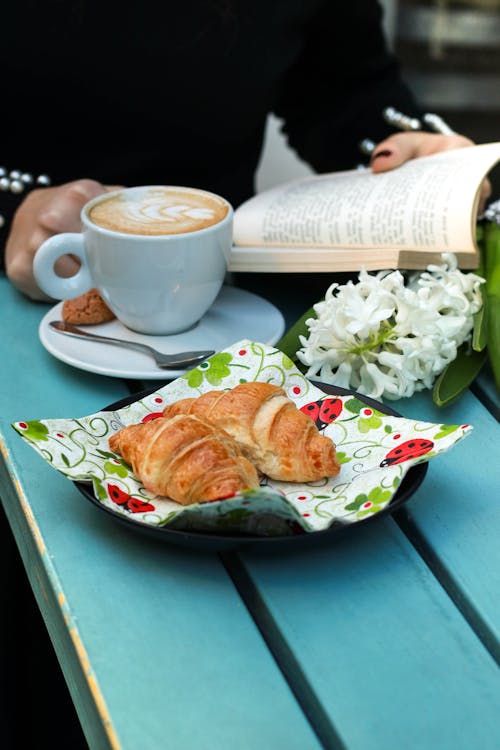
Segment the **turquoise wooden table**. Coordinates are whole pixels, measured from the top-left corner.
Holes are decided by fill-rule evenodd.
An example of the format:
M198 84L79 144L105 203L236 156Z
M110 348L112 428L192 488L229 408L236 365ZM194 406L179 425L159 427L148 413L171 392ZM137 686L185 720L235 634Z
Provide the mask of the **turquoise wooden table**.
M2 332L0 347L0 498L89 747L118 750L207 750L303 750L322 748L357 750L499 749L500 745L500 543L500 481L498 399L488 375L456 404L439 411L425 394L394 405L402 414L436 422L469 423L475 427L471 437L431 463L425 480L410 500L392 515L300 549L249 548L218 553L196 551L156 541L117 524L88 503L68 480L49 467L9 426L12 420L89 414L143 386L80 371L54 359L39 343L37 328L48 307L25 300L2 278L0 284ZM15 662L23 649L23 634L10 631L6 642ZM58 706L53 706L54 746L65 746ZM29 721L30 706L25 704L19 721ZM287 298L288 323L297 317ZM8 610L2 613L4 634Z

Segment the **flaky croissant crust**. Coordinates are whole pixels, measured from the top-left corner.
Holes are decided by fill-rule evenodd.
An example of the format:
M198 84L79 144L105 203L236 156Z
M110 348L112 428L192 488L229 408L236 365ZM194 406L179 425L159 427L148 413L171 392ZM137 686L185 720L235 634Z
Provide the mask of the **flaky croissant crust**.
M122 429L110 437L109 444L112 451L121 455L132 467L133 472L141 481L146 489L154 494L166 496L184 505L206 502L231 496L241 490L259 487L257 470L242 454L236 442L226 433L215 426L191 415L180 415L172 418L161 417L146 423L130 425Z
M269 383L250 382L241 384L228 391L209 391L196 398L186 398L167 406L162 414L167 417L185 414L197 416L223 429L239 443L244 454L262 473L275 480L295 482L316 481L325 477L338 475L340 467L336 457L335 447L331 439L320 434L316 426L308 416L300 411L282 388Z

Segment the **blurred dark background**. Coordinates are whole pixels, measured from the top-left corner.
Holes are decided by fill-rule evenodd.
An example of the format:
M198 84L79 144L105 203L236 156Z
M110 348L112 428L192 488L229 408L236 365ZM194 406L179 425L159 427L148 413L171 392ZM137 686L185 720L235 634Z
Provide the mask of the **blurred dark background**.
M480 143L500 140L500 0L382 0L386 13L386 29L394 50L402 63L404 76L423 105L430 111L439 113L453 129ZM493 199L500 199L500 170L497 166L490 175L493 186Z
M384 11L384 25L389 46L395 51L401 62L403 76L411 87L425 110L438 113L454 130L467 136L477 143L500 141L500 0L378 0ZM281 121L272 115L269 118L265 144L257 176L257 189L261 191L288 180L311 174L311 169L289 149L280 131ZM492 200L500 200L500 165L489 174L493 189Z

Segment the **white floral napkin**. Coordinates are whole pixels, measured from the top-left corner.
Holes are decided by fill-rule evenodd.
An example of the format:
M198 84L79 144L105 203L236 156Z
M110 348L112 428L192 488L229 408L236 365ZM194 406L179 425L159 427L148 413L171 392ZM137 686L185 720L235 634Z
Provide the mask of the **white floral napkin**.
M242 339L171 383L117 411L103 411L83 417L14 422L12 426L49 464L72 480L92 482L95 496L104 506L139 523L180 529L277 535L324 530L334 523L355 523L384 509L391 500L409 468L419 462L427 461L450 448L472 430L470 425L441 425L388 416L354 395L330 396L314 386L281 351L260 343ZM271 382L282 387L299 408L303 409L335 443L341 470L339 476L308 484L287 483L266 479L260 489L244 491L228 499L184 507L169 499L148 493L122 458L109 450L109 436L125 425L146 421L160 415L166 405L185 397L199 395L211 389L229 389L245 381Z

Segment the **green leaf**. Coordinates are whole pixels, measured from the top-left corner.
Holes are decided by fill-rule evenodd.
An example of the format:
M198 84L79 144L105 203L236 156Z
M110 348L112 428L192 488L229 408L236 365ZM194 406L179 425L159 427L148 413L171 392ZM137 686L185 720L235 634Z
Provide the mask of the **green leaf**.
M489 308L487 296L484 292L483 297L483 303L480 309L473 315L473 326L472 347L474 351L481 352L487 346L488 340L488 310Z
M297 359L296 354L297 350L301 348L299 336L308 336L309 330L306 321L312 318L317 318L313 307L312 307L300 317L276 344L276 348L286 354L292 361L296 362Z
M500 296L495 296L488 299L489 320L488 335L488 355L493 373L495 382L498 390L500 393Z
M389 500L391 496L391 492L387 490L383 490L380 486L376 486L369 493L368 498L372 503L377 504L381 504Z
M366 494L362 493L357 496L352 502L345 506L345 510L350 510L357 511L364 503L368 501L368 498Z
M339 463L342 464L347 463L352 460L352 457L348 456L345 452L339 451L336 453L336 457Z
M434 439L440 439L446 437L452 433L458 430L460 426L458 425L440 425L440 431L434 435Z
M468 352L466 343L458 351L457 356L445 369L439 376L434 384L433 395L433 401L439 406L444 406L450 403L461 395L475 379L479 373L487 358L487 350Z
M487 354L490 361L497 389L500 393L500 226L494 221L483 225L483 235L479 237L480 247L484 264L483 275L486 279L486 304L487 310L484 314L487 318ZM476 327L474 333L478 337L480 332L476 333Z
M122 461L118 464L111 461L106 461L104 464L104 469L107 473L111 474L115 474L122 478L126 477L128 473L126 466Z
M27 422L21 423L25 426L21 429L14 425L15 429L19 431L24 436L33 441L48 441L48 428L41 422L37 420L33 420Z
M479 266L474 272L485 279L485 251L486 253L485 244L485 227L481 224L476 225L476 243L478 247L479 251Z
M344 407L346 410L354 414L359 414L361 410L365 405L363 402L356 398L352 398L345 402Z
M197 367L181 376L184 379L186 379L190 387L195 388L199 387L203 381L203 376L201 371Z
M219 386L223 379L229 376L231 372L229 365L232 359L232 355L226 352L222 352L213 356L205 363L199 366L198 369L204 376L208 383L216 387Z
M97 496L99 500L103 500L107 497L107 493L106 490L99 479L97 477L93 477L93 481L94 489L96 492Z
M117 457L115 453L110 452L102 450L96 447L95 451L98 455L99 454L102 458L117 459Z
M500 227L495 223L491 223L485 229L485 235L484 244L486 260L486 291L489 296L493 296L500 297Z
M363 433L367 433L372 429L378 429L382 424L381 419L375 415L370 416L372 417L361 417L358 422L358 428L359 432Z

